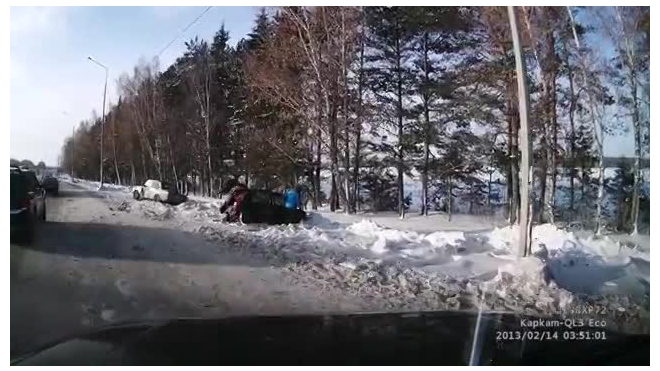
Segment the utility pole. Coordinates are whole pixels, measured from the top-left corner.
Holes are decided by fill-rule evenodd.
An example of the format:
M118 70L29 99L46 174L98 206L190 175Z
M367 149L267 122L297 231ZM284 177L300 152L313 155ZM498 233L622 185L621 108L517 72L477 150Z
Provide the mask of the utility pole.
M531 227L532 213L530 209L530 178L532 162L530 156L531 150L529 134L529 97L526 67L524 59L515 10L513 6L508 6L508 13L512 35L516 66L520 122L519 139L519 145L521 152L521 161L520 168L521 184L520 188L521 198L521 206L519 224L519 256L523 257L531 253Z
M103 157L104 143L104 130L106 117L105 116L106 94L107 90L108 68L104 65L95 60L90 56L88 58L89 60L105 69L105 79L103 96L102 119L101 133L100 144L100 184L99 189L103 188L103 165L104 161Z

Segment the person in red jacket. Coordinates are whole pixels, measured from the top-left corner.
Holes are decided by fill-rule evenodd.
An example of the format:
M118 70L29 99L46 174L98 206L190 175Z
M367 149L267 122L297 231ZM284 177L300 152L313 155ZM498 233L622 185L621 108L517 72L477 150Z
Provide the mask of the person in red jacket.
M223 194L229 193L224 203L222 204L220 209L221 213L226 213L226 221L231 222L235 222L239 221L245 198L248 192L248 188L234 179L230 179L222 190Z

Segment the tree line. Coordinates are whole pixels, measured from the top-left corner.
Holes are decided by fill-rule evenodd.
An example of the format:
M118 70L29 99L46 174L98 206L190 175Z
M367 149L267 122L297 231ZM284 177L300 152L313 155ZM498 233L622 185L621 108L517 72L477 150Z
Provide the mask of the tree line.
M403 218L411 202L410 181L422 184L418 200L422 215L439 208L451 213L458 201L468 205L469 212L503 206L511 223L517 223L520 199L518 131L520 127L511 32L505 7L277 7L259 12L251 32L233 46L223 24L210 41L195 37L184 43L187 50L162 72L157 60L143 60L117 80L119 98L105 116L105 138L100 137L102 116L83 121L62 147L63 166L79 177L98 180L100 140L105 141L104 181L135 185L147 179L190 180L193 192L214 196L228 177L239 177L254 187L269 188L304 184L314 209L322 204L351 213L361 209L396 210ZM603 169L603 137L632 130L636 160L632 171L632 211L625 224L637 231L642 157L648 152L650 17L649 7L584 8L568 7L521 7L517 10L530 86L533 156L534 214L539 222L570 221L586 216L601 229L604 198L609 190ZM605 40L609 48L591 40ZM329 192L323 192L323 184L329 184ZM497 189L505 190L499 200Z

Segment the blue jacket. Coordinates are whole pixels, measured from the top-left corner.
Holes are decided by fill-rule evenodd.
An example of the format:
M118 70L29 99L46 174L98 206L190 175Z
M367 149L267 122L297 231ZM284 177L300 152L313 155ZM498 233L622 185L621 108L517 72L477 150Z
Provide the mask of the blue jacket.
M284 207L290 209L297 209L299 205L299 196L297 191L293 189L287 189L284 194Z

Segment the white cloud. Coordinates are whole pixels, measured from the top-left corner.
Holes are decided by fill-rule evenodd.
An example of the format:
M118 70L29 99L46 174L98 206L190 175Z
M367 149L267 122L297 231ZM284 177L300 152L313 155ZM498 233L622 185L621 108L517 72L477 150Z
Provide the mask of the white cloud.
M50 33L56 30L63 30L66 22L66 7L24 7L12 6L10 9L10 32L12 37L17 36L22 36L47 33Z

